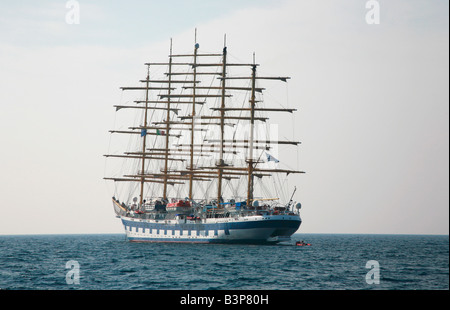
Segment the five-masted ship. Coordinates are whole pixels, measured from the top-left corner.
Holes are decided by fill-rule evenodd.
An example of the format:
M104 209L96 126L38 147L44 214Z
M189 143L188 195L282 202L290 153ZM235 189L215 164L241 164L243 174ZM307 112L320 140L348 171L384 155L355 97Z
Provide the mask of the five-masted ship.
M195 43L193 53L173 54L171 41L168 62L146 62L146 76L137 87L122 87L122 91L137 91L139 95L131 99L135 104L115 105L116 111L127 109L138 113L135 126L111 130L110 133L129 136L133 143L128 143L126 152L104 155L109 158L119 158L125 162L119 167L128 171L104 179L115 181L115 193L112 200L116 216L122 220L129 241L144 242L240 243L267 243L285 241L301 226L300 205L292 200L296 189L286 189L285 180L274 176L304 172L291 169L281 169L272 151L280 145L297 146L300 142L279 140L270 133L268 113L277 112L293 113L296 109L264 107L261 94L265 90L258 85L263 80L276 80L286 82L290 77L258 76L254 55L252 63L229 62L226 44L221 53L200 53L199 44ZM288 201L281 201L277 194L287 190L292 194ZM278 190L272 193L264 183L267 179L272 184L278 183ZM128 184L126 189L118 189L118 184ZM256 189L257 182L261 182L260 189ZM257 123L264 124L263 130Z

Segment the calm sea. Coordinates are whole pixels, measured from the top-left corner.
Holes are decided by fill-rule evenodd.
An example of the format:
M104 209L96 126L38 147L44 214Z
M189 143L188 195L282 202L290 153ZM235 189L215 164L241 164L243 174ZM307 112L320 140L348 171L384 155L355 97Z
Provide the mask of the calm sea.
M0 236L0 289L5 290L238 290L449 290L449 236L411 235L342 235L298 234L292 239L308 241L312 246L302 247L293 244L275 245L230 245L142 243L129 243L123 235L70 235Z

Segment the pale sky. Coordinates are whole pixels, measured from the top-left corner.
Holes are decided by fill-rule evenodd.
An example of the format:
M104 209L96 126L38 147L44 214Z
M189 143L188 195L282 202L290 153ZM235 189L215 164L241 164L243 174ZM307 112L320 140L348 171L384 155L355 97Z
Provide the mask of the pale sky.
M114 104L120 103L121 93L118 87L133 85L145 74L144 62L165 61L171 37L176 52L192 51L194 27L198 29L198 38L202 51L221 52L225 32L229 52L235 59L250 61L254 51L264 73L289 76L287 95L290 107L298 109L295 118L295 137L302 142L298 152L280 154L280 160L307 173L292 176L290 183L298 185L295 200L302 202L302 225L298 233L449 234L449 81L448 0L379 0L380 12L379 24L367 24L366 0L190 1L132 1L80 0L80 24L66 24L66 1L21 1L3 0L0 4L0 185L1 200L0 234L123 233L122 223L115 218L111 203L112 187L105 182L105 154L108 150L109 133L115 118ZM274 120L282 126L286 116L277 116Z

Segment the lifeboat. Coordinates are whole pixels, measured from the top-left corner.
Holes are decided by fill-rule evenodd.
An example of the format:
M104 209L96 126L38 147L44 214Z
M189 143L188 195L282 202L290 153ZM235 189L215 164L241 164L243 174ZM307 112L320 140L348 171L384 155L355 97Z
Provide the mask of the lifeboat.
M298 246L311 246L311 244L310 243L306 243L302 241L297 241L295 245Z
M190 201L180 200L179 201L170 203L167 204L166 209L169 211L184 211L190 208L191 206Z

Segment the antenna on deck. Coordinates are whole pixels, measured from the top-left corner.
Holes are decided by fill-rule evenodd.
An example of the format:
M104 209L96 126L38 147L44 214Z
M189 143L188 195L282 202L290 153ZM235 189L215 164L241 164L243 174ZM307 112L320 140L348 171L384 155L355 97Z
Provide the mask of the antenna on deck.
M297 189L295 185L294 188L294 190L290 199L290 200L287 205L287 208L289 208L293 202L293 197ZM298 207L297 211L299 209Z

